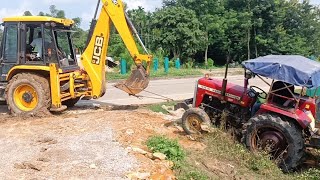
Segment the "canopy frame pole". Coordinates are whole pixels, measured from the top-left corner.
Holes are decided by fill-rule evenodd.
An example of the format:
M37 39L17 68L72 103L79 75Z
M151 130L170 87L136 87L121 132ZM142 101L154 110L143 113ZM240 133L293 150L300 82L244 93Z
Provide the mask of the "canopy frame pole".
M271 93L270 92L272 92L272 87L275 81L273 78L271 85L270 86L270 87L268 95L267 96L267 102L269 102L269 100Z

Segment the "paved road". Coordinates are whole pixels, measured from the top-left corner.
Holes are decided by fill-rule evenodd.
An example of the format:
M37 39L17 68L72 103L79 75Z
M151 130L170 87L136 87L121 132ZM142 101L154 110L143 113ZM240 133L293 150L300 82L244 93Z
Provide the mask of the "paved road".
M185 79L179 79L157 80L151 80L149 87L145 90L165 96L174 100L182 100L187 99L193 97L195 83L198 78L189 78ZM154 99L160 97L144 92L139 95L145 96L149 96L152 98L147 98L145 97L141 98L131 97L117 88L113 87L113 83L107 84L107 91L105 95L97 101L99 101L104 103L108 103L120 105L143 104L156 103L161 102L165 102L165 100L159 99ZM250 80L250 85L254 85L262 88L268 90L269 86L258 78L253 78L255 79ZM243 85L243 75L236 76L228 76L229 81L239 85ZM219 78L224 78L222 77L216 77Z

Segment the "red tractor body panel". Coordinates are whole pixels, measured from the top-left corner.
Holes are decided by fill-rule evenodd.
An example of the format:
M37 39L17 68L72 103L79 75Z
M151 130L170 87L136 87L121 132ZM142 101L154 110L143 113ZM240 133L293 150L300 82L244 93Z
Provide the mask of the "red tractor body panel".
M245 88L245 87L234 84L235 83L228 82L226 88L225 96L222 95L223 80L207 78L200 78L197 83L194 105L194 107L199 107L203 101L206 95L214 97L222 101L226 101L230 103L239 105L242 107L252 107L252 106L256 99L249 97L247 93L249 89ZM316 117L316 104L314 98L302 97L296 97L299 99L299 103L298 108L294 108L288 109L275 104L267 100L267 102L261 105L260 110L256 113L272 112L283 115L296 120L300 125L304 129L308 127L311 122L312 124L312 118ZM314 117L310 117L311 114Z
M253 103L254 99L250 98L247 94L247 89L241 86L231 83L227 83L225 96L226 97L222 96L222 87L223 81L218 79L213 79L201 78L198 82L197 91L196 96L195 107L199 107L203 101L204 96L207 95L215 97L221 100L227 101L233 103L233 104L237 104L243 107L248 107Z
M280 109L279 106L277 106L271 103L266 103L261 105L260 110L256 113L258 114L268 112L272 112L283 115L290 118L295 119L300 125L303 129L307 128L308 126L312 121L311 116L310 118L304 110L291 108L292 109Z

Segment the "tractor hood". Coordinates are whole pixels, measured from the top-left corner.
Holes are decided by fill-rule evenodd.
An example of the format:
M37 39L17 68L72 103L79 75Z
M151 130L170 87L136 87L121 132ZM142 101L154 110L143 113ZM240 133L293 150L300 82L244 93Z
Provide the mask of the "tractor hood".
M298 86L303 86L309 88L316 88L320 86L320 63L298 55L267 55L269 56L260 57L243 62L242 65L247 69L251 71L256 74L269 78L282 81L288 83Z

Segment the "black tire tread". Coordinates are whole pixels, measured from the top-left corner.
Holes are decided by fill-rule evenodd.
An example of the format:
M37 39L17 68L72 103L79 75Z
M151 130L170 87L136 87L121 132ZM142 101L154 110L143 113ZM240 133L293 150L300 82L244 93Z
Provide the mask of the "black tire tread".
M183 114L182 119L182 127L187 134L190 135L195 133L191 131L190 131L187 126L187 117L192 114L194 114L198 115L203 122L201 123L207 123L205 124L211 125L211 122L209 117L205 111L199 108L191 108L189 109Z
M43 110L47 111L51 104L50 88L48 80L44 77L40 75L32 73L21 73L14 75L9 82L6 88L5 93L5 98L10 112L15 115L19 114L20 115L25 114L23 115L33 114L37 111L41 109L43 112ZM44 99L41 105L34 109L33 111L25 113L14 109L16 109L17 108L12 108L12 106L15 106L12 98L8 97L8 94L11 87L16 81L20 81L23 80L27 80L37 85L36 86L35 88L40 87L42 87L37 90L40 92L39 95L44 97Z
M287 143L291 145L295 148L293 148L293 152L291 155L289 154L288 158L278 164L281 169L285 172L289 172L297 168L301 162L301 160L304 154L304 141L302 133L302 130L298 127L297 127L295 123L290 120L287 121L282 119L280 116L272 114L261 114L251 118L248 122L244 125L242 135L243 133L243 136L241 140L244 145L249 149L251 150L249 137L255 128L257 124L266 123L273 124L271 125L279 127L282 129L286 130L286 134L292 137L290 139L293 141Z

